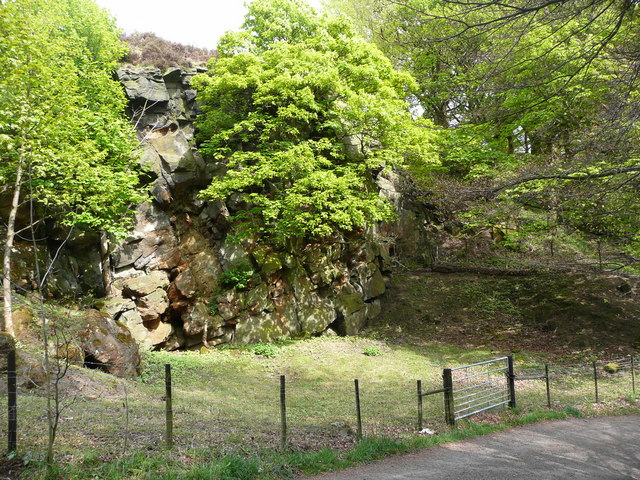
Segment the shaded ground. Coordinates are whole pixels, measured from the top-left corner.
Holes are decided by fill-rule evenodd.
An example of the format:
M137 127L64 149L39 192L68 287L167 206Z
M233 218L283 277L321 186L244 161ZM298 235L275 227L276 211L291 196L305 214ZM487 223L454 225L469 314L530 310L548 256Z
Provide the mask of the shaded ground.
M463 273L416 272L396 272L391 278L383 302L382 313L366 332L400 344L425 345L434 341L465 348L485 348L503 351L527 351L563 355L629 353L640 345L640 298L637 279L579 274L538 274L511 276Z
M6 457L0 457L0 480L10 480L17 479L20 473L24 469L23 462L18 458L10 459Z
M425 450L420 452L334 473L313 477L318 480L432 479L449 480L563 479L640 479L640 431L638 427L640 416L629 416L563 420L532 425L496 434Z

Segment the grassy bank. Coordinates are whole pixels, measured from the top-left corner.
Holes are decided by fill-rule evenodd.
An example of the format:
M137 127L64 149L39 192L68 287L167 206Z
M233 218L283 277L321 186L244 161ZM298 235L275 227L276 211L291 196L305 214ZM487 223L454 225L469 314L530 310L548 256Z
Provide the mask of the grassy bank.
M419 436L403 439L392 439L381 437L366 437L353 448L345 451L338 451L326 448L316 451L289 450L284 452L266 449L251 453L241 452L226 454L210 449L195 449L184 452L138 453L121 457L108 462L89 452L81 454L77 462L56 467L49 477L73 480L95 479L108 480L200 480L281 480L341 469L420 449L493 433L510 428L546 420L555 420L584 415L576 407L570 407L562 411L536 410L523 414L516 411L509 411L502 414L499 422L463 422L458 428L433 436ZM41 463L35 463L24 472L23 478L47 478L46 470ZM625 408L616 409L617 413L639 413L640 409L630 404Z
M636 399L631 396L631 381L628 370L612 374L600 372L599 385L600 403L595 404L593 378L587 359L560 370L558 357L552 360L552 409L543 408L547 401L544 381L530 380L517 382L518 410L497 409L460 423L454 430L444 424L442 395L424 398L424 425L437 433L425 436L417 434L416 379L422 379L424 390L441 388L442 369L495 357L505 353L484 348L464 349L436 343L425 346L398 345L380 339L331 337L282 342L274 346L234 346L203 352L178 353L156 352L146 355L144 375L137 379L116 379L102 372L73 369L74 382L66 393L57 446L58 471L55 478L71 479L268 478L278 479L340 468L423 447L489 433L512 426L570 415L605 415L640 411ZM44 397L37 389L19 395L19 455L29 463L23 478L43 478L44 472L41 462L45 436ZM175 449L169 452L164 449L164 364L172 364ZM279 374L287 376L288 450L279 452L280 435ZM549 359L539 353L515 353L516 373L540 369ZM357 443L353 378L360 379L364 440Z

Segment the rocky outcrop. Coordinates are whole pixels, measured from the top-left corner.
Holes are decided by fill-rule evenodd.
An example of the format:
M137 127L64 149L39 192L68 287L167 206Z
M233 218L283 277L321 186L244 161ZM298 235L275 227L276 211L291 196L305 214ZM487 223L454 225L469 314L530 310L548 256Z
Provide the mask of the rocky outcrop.
M142 143L141 163L148 172L153 200L139 206L133 232L111 252L114 294L101 305L101 310L127 326L142 348L186 348L230 342L271 341L281 337L321 334L329 328L344 334L355 334L381 310L378 298L386 290L382 270L388 268L389 248L373 241L373 231L336 240L330 245L299 245L284 252L250 241L235 243L228 218L242 208L242 199L233 197L227 203L202 201L196 195L222 167L214 162L205 162L194 147L193 121L198 111L195 94L190 85L196 70L172 69L164 73L156 69L123 69L117 71L130 100L130 112Z
M197 69L171 69L165 72L152 68L141 69L123 68L117 72L129 99L129 112L140 139L140 160L151 195L149 201L137 206L134 227L125 239L111 244L108 257L112 281L108 286L109 296L96 302L93 320L97 331L107 330L109 338L124 338L126 330L142 349L181 349L232 342L272 341L282 337L317 335L330 331L345 335L355 334L381 311L379 298L385 291L385 273L389 271L394 251L401 250L423 260L430 256L429 248L418 250L415 245L425 240L426 217L415 214L397 188L402 179L391 173L379 174L378 181L381 193L393 201L399 211L399 221L386 224L323 244L294 245L285 250L259 244L254 238L238 242L229 218L243 208L242 197L233 197L226 202L210 202L198 198L198 192L223 170L224 165L202 158L195 146L193 121L199 109L191 81ZM97 235L72 238L69 249L63 249L58 261L59 268L52 277L51 294L106 293L102 283L101 258ZM106 336L89 341L110 346L108 350L87 351L89 344L85 342L82 347L95 360L110 365L115 355L127 356L126 348L113 346ZM29 287L29 275L23 275L23 286ZM51 245L40 257L51 256Z
M299 335L320 334L330 327L341 333L354 334L380 311L378 297L386 290L381 269L383 263L380 249L374 242L364 242L363 238L345 239L330 246L306 245L292 251L280 251L257 245L251 241L232 243L226 234L216 241L214 232L229 233L215 220L221 213L210 216L211 206L194 201L189 207L189 212L170 210L171 221L167 224L148 219L163 217L162 210L156 215L147 215L148 209L160 209L155 203L143 205L133 234L114 250L112 257L115 270L114 295L101 306L102 311L126 324L142 348L186 348L230 342L258 342Z
M207 173L206 164L193 144L194 127L193 122L198 112L195 91L190 88L191 79L198 73L198 69L170 69L163 74L160 70L153 68L140 69L120 68L117 73L130 101L129 112L143 146L140 162L152 180L151 191L156 202L162 206L168 205L180 191L193 186L205 184L211 177L211 173Z
M433 214L434 210L416 201L412 192L412 184L401 174L394 171L383 172L378 175L376 181L380 194L388 198L395 207L397 214L396 220L392 222L384 222L377 225L374 230L376 239L381 245L385 245L390 256L403 259L410 262L416 266L430 266L437 261L439 244L438 231L434 224L442 223Z
M127 326L94 309L79 310L59 305L44 309L49 338L48 343L52 369L63 368L67 365L84 366L101 370L122 377L137 376L141 370L141 359L138 345ZM20 307L14 311L17 338L27 335L33 338L33 334L27 331L37 328L37 335L42 335L42 311L37 297L16 296L15 301ZM0 332L0 371L5 367L6 358L3 354L15 341L8 334ZM44 382L43 360L32 355L26 355L35 359L42 374L35 374L29 378L39 378ZM19 346L20 353L25 354Z

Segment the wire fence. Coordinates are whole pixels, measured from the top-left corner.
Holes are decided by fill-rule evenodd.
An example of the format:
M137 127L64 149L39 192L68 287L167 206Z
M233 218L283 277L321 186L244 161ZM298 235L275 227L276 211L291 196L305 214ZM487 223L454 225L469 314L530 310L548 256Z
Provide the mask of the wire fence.
M439 374L422 380L368 381L314 379L274 375L218 376L214 373L182 367L173 369L164 365L149 365L139 378L117 378L104 372L94 372L89 376L79 367L69 368L64 377L47 385L46 376L40 371L19 367L12 385L12 365L4 359L0 386L0 438L6 438L9 450L45 452L48 435L48 407L60 407L56 454L63 456L89 450L108 457L135 451L155 451L171 446L181 450L204 448L225 452L288 446L305 450L326 447L345 449L354 445L361 435L400 438L414 435L424 428L436 431L447 430L446 401L447 386ZM503 378L509 373L505 357L477 368L479 364L451 369L458 398L456 420L469 416L482 402L475 398L485 396L471 387L483 382L496 391L499 405L508 404L524 411L545 407L554 409L624 400L635 394L636 361L633 357L583 363L515 368L513 393ZM10 421L17 411L17 429Z

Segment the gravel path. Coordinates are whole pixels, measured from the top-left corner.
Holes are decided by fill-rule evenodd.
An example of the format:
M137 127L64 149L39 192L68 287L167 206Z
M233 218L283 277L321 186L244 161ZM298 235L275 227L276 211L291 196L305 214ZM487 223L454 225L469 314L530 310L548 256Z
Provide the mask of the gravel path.
M317 480L433 479L447 480L576 479L602 480L609 479L640 479L640 415L576 419L539 423L469 440L448 444L342 471L307 478Z

